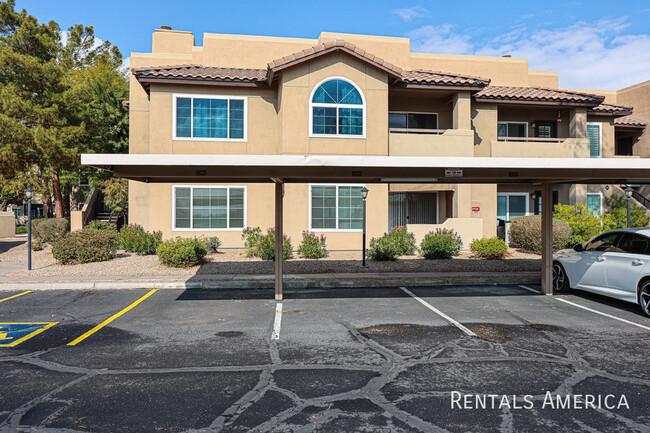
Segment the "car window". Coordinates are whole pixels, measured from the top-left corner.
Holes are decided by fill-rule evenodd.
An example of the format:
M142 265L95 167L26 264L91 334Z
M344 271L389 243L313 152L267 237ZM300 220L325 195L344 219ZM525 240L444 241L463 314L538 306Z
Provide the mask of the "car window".
M650 239L644 236L639 235L635 234L627 233L622 236L622 237L616 249L617 252L622 252L636 254L647 254L649 243L650 245Z
M618 239L621 233L607 233L597 237L586 245L584 249L586 251L615 251L615 246Z

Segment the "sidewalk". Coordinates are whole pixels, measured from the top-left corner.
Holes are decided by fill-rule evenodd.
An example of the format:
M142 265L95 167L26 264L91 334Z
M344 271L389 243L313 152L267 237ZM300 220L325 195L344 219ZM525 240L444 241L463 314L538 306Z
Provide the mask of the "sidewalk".
M184 276L174 275L145 278L137 276L95 277L91 276L75 277L3 277L0 283L0 290L40 290L73 289L85 290L90 289L124 289L147 288L174 289L274 289L274 275L215 274ZM406 273L393 272L389 273L337 273L284 275L284 288L289 289L322 288L345 288L358 287L371 288L408 286L501 285L538 284L541 278L539 272L517 272L513 273L491 272L460 272L446 273L440 272Z

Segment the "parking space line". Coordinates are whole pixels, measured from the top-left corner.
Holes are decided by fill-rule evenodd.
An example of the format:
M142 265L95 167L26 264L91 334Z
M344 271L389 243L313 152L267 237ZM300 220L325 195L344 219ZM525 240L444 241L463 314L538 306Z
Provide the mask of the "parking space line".
M523 285L519 285L518 287L522 288L529 291L537 294L541 294L541 292L537 290L531 288Z
M34 291L30 290L2 299L0 299L0 303L25 295L33 292Z
M595 310L555 296L550 297L556 300L591 312L597 314L625 323L645 329L650 331L650 327L643 325L624 319L602 312ZM531 291L535 293L539 294L542 293L531 288L521 285L518 287Z
M557 300L574 306L612 319L635 326L639 327L646 330L650 331L650 327L646 326L630 321L608 314L571 302L561 298L553 297Z
M114 320L121 316L135 307L157 291L157 289L152 289L152 290L124 309L112 316L107 319L98 325L94 327L68 344L68 346L74 346L99 330Z
M277 302L276 305L275 316L273 330L271 337L272 340L279 340L280 331L281 327L282 312L283 306L282 302Z
M404 287L399 288L415 299L423 305L443 318L450 323L458 328L468 336L476 336L476 334L452 318L443 313Z
M14 347L23 342L37 335L54 326L60 322L24 322L19 323L11 322L6 322L2 325L46 325L10 343L6 344L0 344L0 347ZM5 333L2 335L6 337L7 333Z

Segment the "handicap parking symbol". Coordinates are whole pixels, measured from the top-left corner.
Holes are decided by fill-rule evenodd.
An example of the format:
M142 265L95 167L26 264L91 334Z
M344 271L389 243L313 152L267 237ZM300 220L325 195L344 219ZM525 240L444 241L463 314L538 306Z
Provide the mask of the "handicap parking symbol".
M0 347L13 347L38 334L50 328L59 322L26 322L24 323L0 323Z

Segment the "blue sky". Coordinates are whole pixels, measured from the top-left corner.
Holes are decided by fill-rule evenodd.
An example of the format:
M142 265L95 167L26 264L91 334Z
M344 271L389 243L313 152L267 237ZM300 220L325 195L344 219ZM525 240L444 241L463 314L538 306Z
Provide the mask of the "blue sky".
M315 38L323 31L411 37L413 51L441 53L491 55L509 54L529 58L530 69L559 71L561 87L616 89L650 79L650 2L631 0L615 2L599 0L585 1L499 1L463 2L449 1L332 0L311 3L312 7L304 8L305 1L209 0L107 0L17 0L17 9L25 8L42 21L55 20L64 28L77 23L94 26L98 37L116 44L127 58L131 52L151 51L151 32L162 24L194 32L197 45L201 45L203 32L247 34Z

